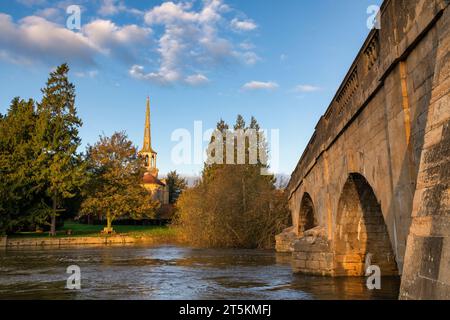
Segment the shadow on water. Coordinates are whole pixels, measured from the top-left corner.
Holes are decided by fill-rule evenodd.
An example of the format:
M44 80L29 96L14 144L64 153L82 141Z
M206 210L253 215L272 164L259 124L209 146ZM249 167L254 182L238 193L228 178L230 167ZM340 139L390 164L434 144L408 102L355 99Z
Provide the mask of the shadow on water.
M292 275L289 256L277 254L271 251L223 249L195 249L173 246L150 247L138 246L120 247L46 248L6 250L0 252L0 299L193 299L328 299L396 299L398 295L399 280L395 278L383 278L381 290L370 291L365 287L365 278L327 278ZM78 265L81 269L81 290L74 291L65 289L67 277L66 268L71 265Z
M296 275L294 280L290 286L293 290L301 290L310 293L314 299L349 299L353 300L368 299L380 299L384 300L389 299L397 299L399 293L400 281L400 277L383 277L381 280L381 290L368 290L366 284L366 278L362 277L340 277L334 278L320 277L316 277Z

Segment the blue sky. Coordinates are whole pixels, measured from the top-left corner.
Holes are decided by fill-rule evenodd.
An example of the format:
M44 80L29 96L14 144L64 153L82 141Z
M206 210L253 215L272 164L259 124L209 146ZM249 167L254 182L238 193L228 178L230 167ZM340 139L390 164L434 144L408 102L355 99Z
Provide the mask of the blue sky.
M63 62L68 62L71 67L71 78L77 89L77 108L84 122L81 132L84 147L95 142L102 133L109 135L118 130L125 130L136 145L142 145L146 95L150 95L152 107L152 140L154 149L158 152L158 166L162 174L174 169L189 176L200 172L202 165L175 165L171 159L171 151L178 142L170 140L173 130L184 128L193 133L194 121L202 121L204 130L214 127L220 117L232 125L238 113L249 119L253 114L264 129L280 129L280 159L279 172L290 174L295 167L320 117L325 111L369 31L367 27L367 6L380 4L382 0L234 0L142 1L98 0L94 1L0 0L0 112L4 114L14 96L41 99L40 89L45 83L49 70ZM81 9L81 30L69 30L66 26L67 15L66 8L71 5L79 5Z

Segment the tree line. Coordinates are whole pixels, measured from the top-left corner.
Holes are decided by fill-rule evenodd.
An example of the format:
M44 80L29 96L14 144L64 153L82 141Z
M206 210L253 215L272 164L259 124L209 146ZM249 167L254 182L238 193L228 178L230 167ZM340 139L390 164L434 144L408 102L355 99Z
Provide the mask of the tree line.
M88 145L85 152L80 152L81 139L79 133L82 123L75 105L75 86L68 79L69 67L63 63L51 72L43 89L41 101L17 97L13 99L5 115L0 115L0 234L10 234L21 230L49 229L51 235L56 235L58 217L77 216L95 216L106 220L106 232L111 233L114 220L123 217L129 219L153 219L160 205L142 185L142 179L145 169L136 147L128 138L125 132L116 132L109 136L100 136L95 145ZM289 224L289 214L285 192L276 188L274 176L261 174L267 168L268 150L264 135L255 118L247 125L243 117L239 115L232 131L222 119L217 125L216 134L212 136L201 178L193 188L186 188L186 182L174 171L167 175L170 203L175 204L176 214L173 225L177 227L186 241L194 246L213 247L235 247L260 248L273 246L274 236ZM214 159L227 159L227 153L232 150L235 164L217 163ZM242 140L232 132L251 132L244 139L244 150L242 155ZM223 157L217 157L218 152L223 152Z
M107 220L107 229L111 231L112 222L119 217L125 217L133 219L153 218L159 205L141 185L141 181L144 169L136 148L124 132L116 132L110 137L100 136L99 141L82 153L78 151L81 144L79 133L82 123L75 105L75 86L68 79L69 68L67 64L62 64L51 72L42 93L42 101L28 100L17 97L13 99L5 115L0 114L0 234L8 234L23 230L30 230L48 228L51 235L56 235L57 217L71 215L101 215ZM178 177L173 171L170 175L172 202L179 194L179 182L172 180Z

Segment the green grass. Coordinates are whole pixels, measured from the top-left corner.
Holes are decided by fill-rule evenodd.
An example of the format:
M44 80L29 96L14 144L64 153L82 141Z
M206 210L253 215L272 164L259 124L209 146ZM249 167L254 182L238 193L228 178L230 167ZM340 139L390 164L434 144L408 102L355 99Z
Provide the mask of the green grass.
M113 226L114 231L118 234L136 237L173 237L177 234L176 229L165 226L146 226L124 225ZM105 226L101 225L93 225L83 224L71 221L66 221L63 227L57 230L57 237L97 237L104 236L101 232ZM20 232L10 236L13 237L49 237L48 232L39 233L37 232ZM71 230L72 234L67 236L66 232L67 230Z

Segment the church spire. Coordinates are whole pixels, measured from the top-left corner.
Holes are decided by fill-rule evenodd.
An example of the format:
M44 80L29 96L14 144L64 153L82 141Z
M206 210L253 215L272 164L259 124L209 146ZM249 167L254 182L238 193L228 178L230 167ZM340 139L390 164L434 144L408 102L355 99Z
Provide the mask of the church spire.
M144 133L144 140L142 149L139 153L144 160L144 164L148 173L152 175L157 178L158 174L158 170L156 166L156 162L157 154L152 148L151 143L151 132L150 109L150 100L148 96L147 98L146 111L146 115Z
M144 133L144 140L142 152L153 152L153 150L151 146L151 131L150 112L150 101L149 97L147 97L146 110L145 126Z

